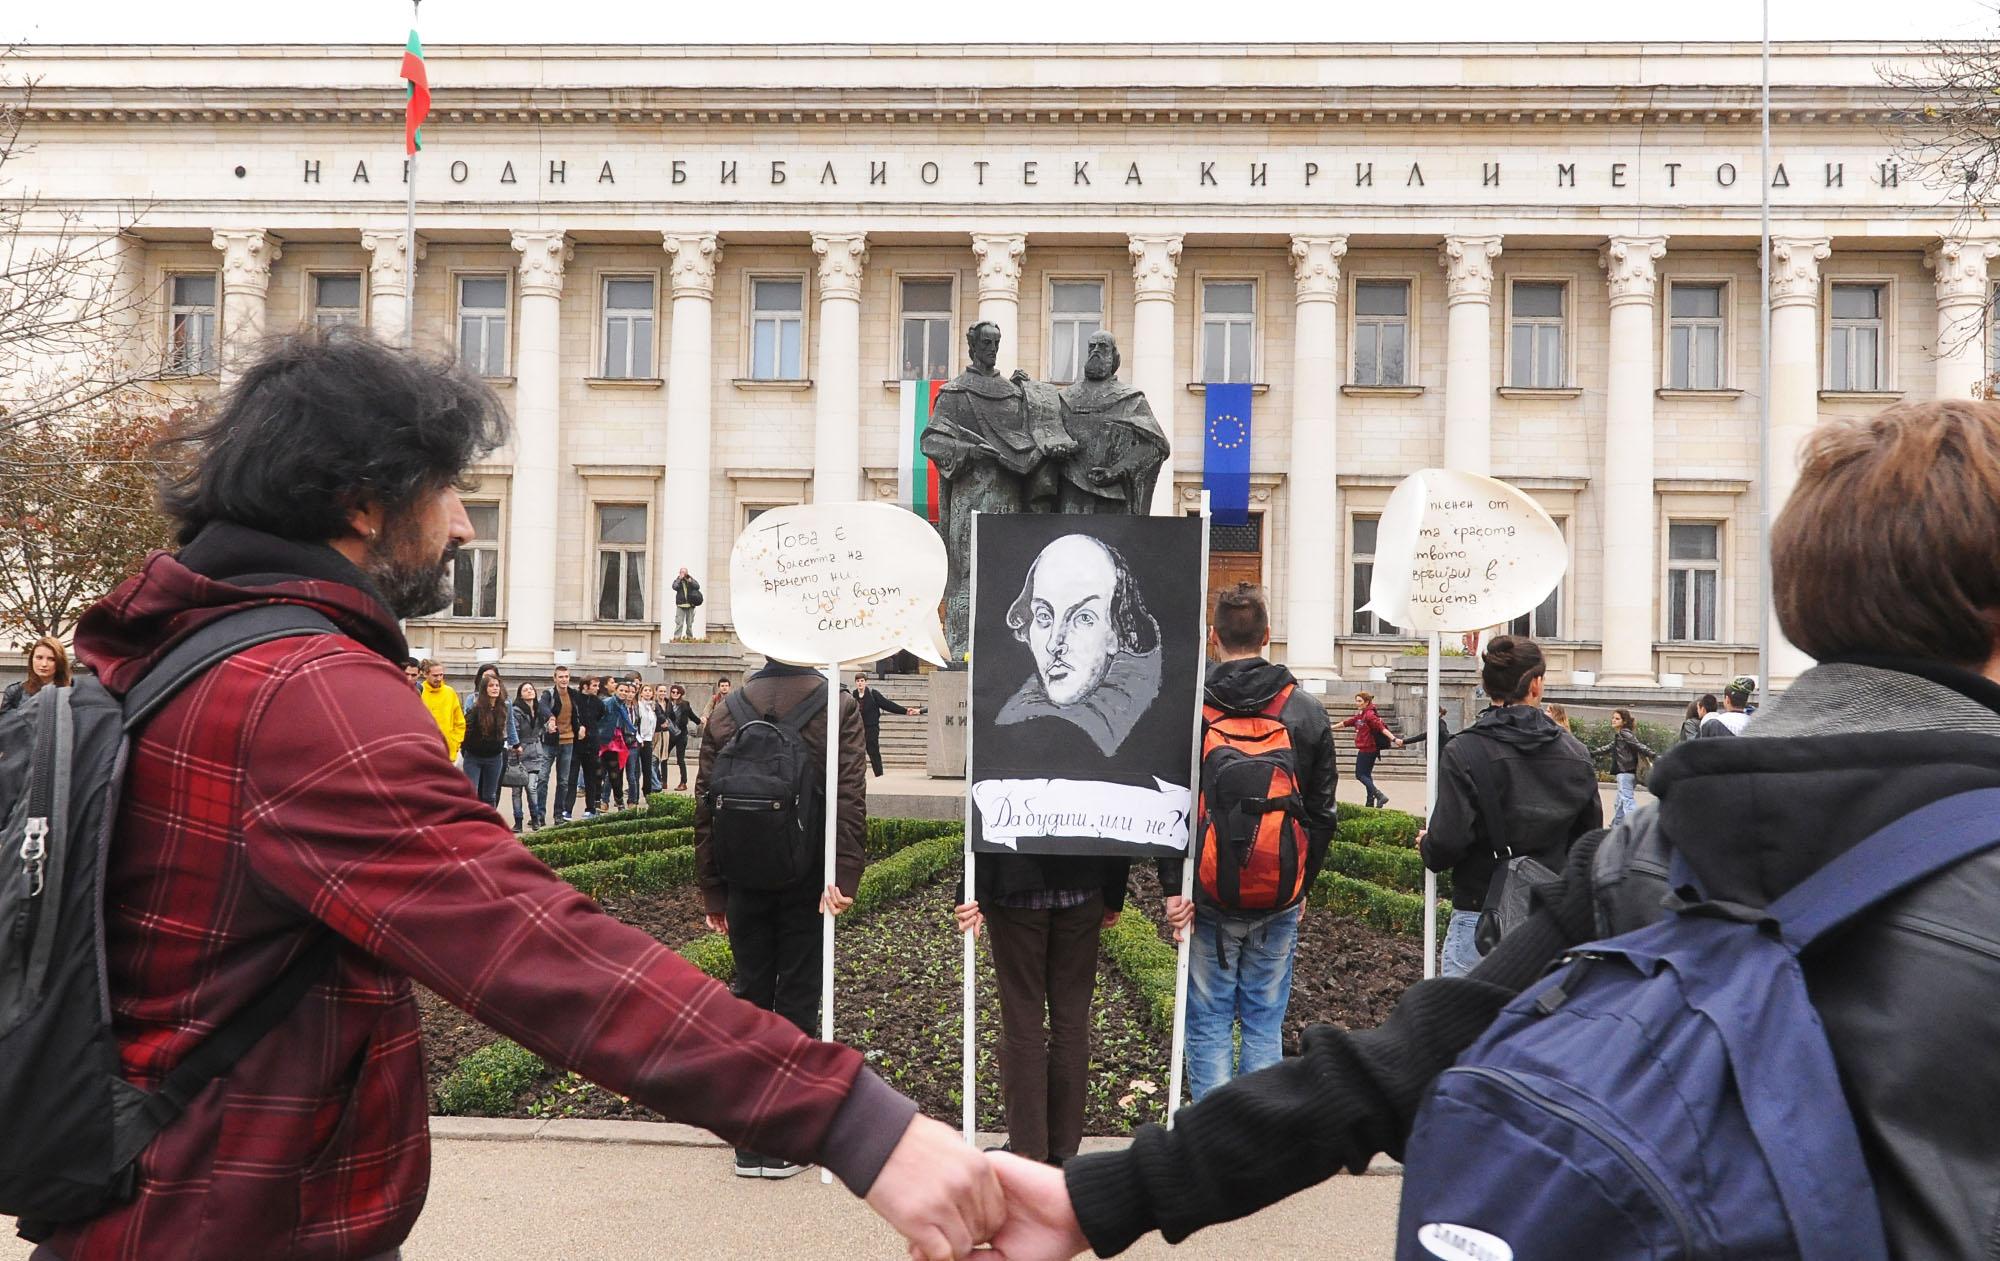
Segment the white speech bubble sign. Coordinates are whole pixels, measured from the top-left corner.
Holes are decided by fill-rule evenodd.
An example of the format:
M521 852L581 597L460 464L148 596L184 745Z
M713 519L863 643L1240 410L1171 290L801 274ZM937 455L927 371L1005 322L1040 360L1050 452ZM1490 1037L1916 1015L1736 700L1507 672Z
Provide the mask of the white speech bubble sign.
M1407 478L1395 488L1379 520L1370 597L1364 608L1403 629L1418 632L1468 632L1500 625L1535 609L1559 583L1567 567L1568 551L1558 526L1526 492L1493 478L1454 470L1423 469Z
M767 509L738 536L731 555L731 609L736 635L755 651L792 664L826 665L876 659L903 648L938 666L945 666L947 650L936 614L946 580L947 558L937 529L905 509L886 504L831 503Z

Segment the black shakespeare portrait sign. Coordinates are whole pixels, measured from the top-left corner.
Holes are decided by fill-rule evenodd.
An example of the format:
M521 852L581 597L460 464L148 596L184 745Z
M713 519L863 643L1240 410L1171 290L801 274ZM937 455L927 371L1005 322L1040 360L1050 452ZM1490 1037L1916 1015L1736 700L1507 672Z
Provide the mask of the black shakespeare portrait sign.
M1204 565L1201 520L1096 514L980 514L973 557L971 783L973 847L988 852L1156 855L1185 850L1192 802L1191 773L1202 664Z

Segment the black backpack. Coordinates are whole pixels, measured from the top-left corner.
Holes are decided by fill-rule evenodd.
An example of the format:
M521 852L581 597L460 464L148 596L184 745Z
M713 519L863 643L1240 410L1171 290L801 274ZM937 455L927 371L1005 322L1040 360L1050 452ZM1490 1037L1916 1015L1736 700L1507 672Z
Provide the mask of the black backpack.
M737 727L716 753L709 781L708 802L711 812L711 841L720 873L728 885L754 890L788 889L813 881L822 864L824 813L823 769L809 751L802 734L807 724L825 708L825 688L819 687L784 717L757 714L743 689L732 692L725 704Z
M21 1217L24 1238L44 1239L54 1224L91 1218L134 1194L136 1158L202 1089L285 1017L334 961L335 940L325 933L263 994L212 1033L150 1094L122 1080L104 963L104 878L132 734L169 698L212 666L244 648L279 638L336 631L327 617L299 605L275 603L234 612L204 626L170 651L121 701L92 675L67 688L45 687L26 704L0 717L0 1119L0 1215Z

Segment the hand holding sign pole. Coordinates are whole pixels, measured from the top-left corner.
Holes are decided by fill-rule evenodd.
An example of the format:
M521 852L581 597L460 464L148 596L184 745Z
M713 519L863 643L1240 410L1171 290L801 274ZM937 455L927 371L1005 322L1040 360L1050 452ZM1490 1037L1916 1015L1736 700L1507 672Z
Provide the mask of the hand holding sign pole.
M836 884L836 839L839 813L840 673L844 663L876 659L901 648L937 665L945 665L945 645L936 614L945 587L946 555L938 532L921 518L887 504L835 503L769 509L739 535L731 556L731 588L736 635L749 647L779 661L823 666L827 680L825 785L824 886ZM821 1013L823 1040L833 1040L834 911L823 909Z
M1428 633L1428 664L1423 721L1426 738L1426 821L1433 815L1437 799L1439 745L1434 736L1439 680L1439 633L1474 631L1505 623L1536 608L1559 583L1567 565L1567 550L1559 528L1527 493L1492 478L1454 470L1424 469L1403 480L1393 492L1378 525L1375 566L1367 610L1404 629ZM1435 872L1425 872L1424 975L1430 978L1437 970Z

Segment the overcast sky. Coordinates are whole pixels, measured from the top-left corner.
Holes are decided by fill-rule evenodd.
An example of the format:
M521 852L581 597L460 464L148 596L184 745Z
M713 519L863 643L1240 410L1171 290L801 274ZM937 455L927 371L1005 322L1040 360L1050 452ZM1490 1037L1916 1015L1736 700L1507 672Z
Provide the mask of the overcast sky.
M1243 41L1247 42L1613 40L1753 40L1759 37L1759 7L1748 0L1430 0L1393 5L1354 0L1246 0L1079 4L1071 0L762 0L750 5L677 3L649 6L641 0L428 0L422 5L421 34L427 43L655 43L1083 41ZM0 47L9 41L158 43L401 42L411 10L404 0L360 0L331 4L199 0L184 5L150 0L87 0L66 4L0 4ZM1973 38L2000 35L1990 0L1770 0L1774 40ZM1160 26L1133 15L1165 15Z

